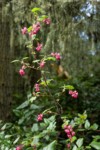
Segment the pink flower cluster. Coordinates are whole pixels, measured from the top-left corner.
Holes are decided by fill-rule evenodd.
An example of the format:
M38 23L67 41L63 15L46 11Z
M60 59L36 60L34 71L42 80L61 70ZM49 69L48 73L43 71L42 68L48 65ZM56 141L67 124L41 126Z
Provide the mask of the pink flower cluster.
M46 24L49 25L51 22L49 18L46 18L42 21Z
M34 87L36 92L39 92L40 90L40 85L39 84L35 84Z
M52 52L51 55L52 56L56 58L58 60L62 59L61 58L61 57L60 53L55 52L57 53Z
M40 22L35 23L37 24L33 24L31 32L29 33L30 37L35 34L37 34L40 30Z
M27 28L25 27L21 29L21 31L23 35L27 33Z
M39 114L37 118L38 121L42 121L43 119L43 114Z
M42 44L38 43L36 49L38 51L40 51L42 48Z
M71 140L72 138L75 134L75 132L73 130L72 126L70 125L67 126L67 124L64 128L65 133L67 133L67 137Z
M75 89L75 91L69 90L69 94L74 98L77 98L78 97L78 93Z
M45 61L41 61L40 64L40 68L43 68L45 65Z

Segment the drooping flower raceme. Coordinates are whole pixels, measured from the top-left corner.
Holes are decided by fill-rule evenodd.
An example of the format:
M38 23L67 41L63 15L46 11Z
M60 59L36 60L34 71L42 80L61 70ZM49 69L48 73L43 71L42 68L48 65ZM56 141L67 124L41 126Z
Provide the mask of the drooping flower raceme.
M43 119L43 114L39 114L37 118L38 121L42 121Z
M37 51L41 51L42 47L42 44L38 43L36 49Z
M74 98L78 98L78 93L75 89L75 91L69 90L69 94Z
M27 28L25 27L21 29L22 34L26 34L27 32Z
M32 29L29 34L31 38L33 36L31 35L37 34L40 30L40 22L35 23L37 24L33 24Z
M64 128L65 134L66 132L68 139L69 137L70 141L75 134L75 131L74 133L73 129L71 125L66 125Z

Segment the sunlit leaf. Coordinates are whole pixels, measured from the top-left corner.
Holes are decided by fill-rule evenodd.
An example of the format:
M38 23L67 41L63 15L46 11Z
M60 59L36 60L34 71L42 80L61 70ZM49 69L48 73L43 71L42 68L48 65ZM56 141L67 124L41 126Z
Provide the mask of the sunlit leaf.
M42 11L41 8L36 7L32 9L33 14L34 13L37 12L41 12Z
M81 139L78 139L76 143L78 147L81 147L83 144L83 138L79 138Z
M90 145L92 147L96 149L96 150L100 150L100 142L93 141Z

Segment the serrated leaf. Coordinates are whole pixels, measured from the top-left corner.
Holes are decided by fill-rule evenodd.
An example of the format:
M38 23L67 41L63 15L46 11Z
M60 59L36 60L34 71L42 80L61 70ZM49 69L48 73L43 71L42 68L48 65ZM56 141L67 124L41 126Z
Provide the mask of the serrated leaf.
M83 144L83 138L79 138L81 139L78 139L76 143L78 147L81 147Z
M96 149L96 150L100 150L100 142L93 141L90 145L92 147Z

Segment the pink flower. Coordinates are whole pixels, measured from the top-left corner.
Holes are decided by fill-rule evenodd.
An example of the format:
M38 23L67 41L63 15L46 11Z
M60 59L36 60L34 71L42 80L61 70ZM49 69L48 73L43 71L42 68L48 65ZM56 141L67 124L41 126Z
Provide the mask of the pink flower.
M43 119L43 114L39 114L37 118L38 121L42 121Z
M32 33L35 34L37 34L40 29L40 27L36 27L33 31Z
M55 56L58 61L59 59L60 61L61 57L59 53L55 53Z
M26 69L26 66L24 64L22 67L22 70Z
M68 134L70 134L70 131L67 129L65 129L65 132Z
M22 29L21 30L22 34L26 34L27 32L27 28L25 27Z
M73 99L74 98L77 98L78 96L78 92L76 91L75 90L72 94Z
M67 126L68 129L72 129L72 126L70 125Z
M51 22L49 18L46 18L42 21L46 24L49 25Z
M36 92L39 92L40 90L39 84L35 84L35 86L34 87Z
M75 134L74 130L71 134L72 134L73 137Z
M40 23L38 21L35 25L34 23L32 27L33 29L32 30L32 34L37 34L40 30Z
M39 44L39 42L36 48L37 51L40 51L42 48L42 44Z
M72 95L73 91L71 90L69 90L69 94Z
M43 68L45 65L45 61L41 61L40 64L40 68Z
M69 94L74 98L77 98L78 97L78 93L75 89L75 91L69 90Z
M53 52L52 51L51 56L55 57L55 53Z
M52 51L51 56L52 56L56 58L58 60L62 59L61 58L60 53L53 53Z
M25 75L25 71L22 69L20 69L19 72L20 75L23 76Z
M68 150L69 149L70 149L71 146L69 142L67 145Z
M22 146L18 146L17 145L16 150L22 150Z

